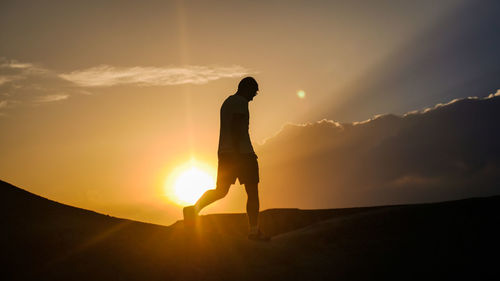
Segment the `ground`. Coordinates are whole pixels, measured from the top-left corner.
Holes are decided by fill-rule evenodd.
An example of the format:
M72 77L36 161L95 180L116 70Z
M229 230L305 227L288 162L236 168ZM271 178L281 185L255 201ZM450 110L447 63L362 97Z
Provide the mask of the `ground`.
M246 239L247 219L245 214L218 214L201 216L195 229L185 229L182 220L168 227L120 219L65 205L35 195L0 181L2 226L2 274L10 280L364 280L452 279L463 278L482 280L494 278L499 250L500 196L427 204L384 206L363 208L316 210L282 209L265 210L261 214L262 230L274 236L270 242L255 242Z

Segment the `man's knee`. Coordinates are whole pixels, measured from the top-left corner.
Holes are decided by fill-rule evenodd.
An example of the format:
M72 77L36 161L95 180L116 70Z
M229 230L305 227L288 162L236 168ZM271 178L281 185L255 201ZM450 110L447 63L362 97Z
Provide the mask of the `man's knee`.
M218 184L215 190L216 195L218 198L222 198L226 196L229 190L230 184Z

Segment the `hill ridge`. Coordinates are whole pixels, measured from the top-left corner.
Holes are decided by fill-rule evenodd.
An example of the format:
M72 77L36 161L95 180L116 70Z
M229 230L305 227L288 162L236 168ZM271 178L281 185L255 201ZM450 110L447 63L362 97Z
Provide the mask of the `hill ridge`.
M3 276L12 276L11 280L182 280L307 280L356 280L379 279L389 280L416 279L437 275L442 279L455 279L461 277L476 277L479 271L481 280L488 280L487 274L495 273L496 261L486 258L500 249L498 239L500 232L496 226L500 224L500 196L467 199L435 203L338 209L305 210L295 209L273 209L262 211L261 224L263 231L276 236L268 244L246 240L247 222L245 214L215 214L201 216L198 225L193 229L185 229L180 221L168 227L114 218L47 200L40 200L27 192L0 181L1 198L0 218L7 227L0 237ZM36 209L6 196L6 188L23 197L29 197L40 203ZM6 201L10 204L12 212L7 214L5 207ZM55 204L59 208L47 208L42 206Z

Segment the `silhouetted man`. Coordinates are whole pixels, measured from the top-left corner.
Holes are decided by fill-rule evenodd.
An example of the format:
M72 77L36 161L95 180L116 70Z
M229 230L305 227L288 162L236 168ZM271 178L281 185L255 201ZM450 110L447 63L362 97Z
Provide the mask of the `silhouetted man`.
M194 206L185 207L183 210L185 220L188 224L193 222L200 211L208 205L226 196L230 187L238 179L240 184L244 184L248 198L246 207L249 223L249 231L248 238L254 240L269 240L269 237L263 234L260 230L258 225L259 205L258 191L259 175L257 156L253 149L249 135L249 116L248 103L256 96L259 89L256 80L251 77L246 77L240 81L237 92L233 95L229 96L224 102L220 110L220 131L218 153L218 167L216 188L205 192Z

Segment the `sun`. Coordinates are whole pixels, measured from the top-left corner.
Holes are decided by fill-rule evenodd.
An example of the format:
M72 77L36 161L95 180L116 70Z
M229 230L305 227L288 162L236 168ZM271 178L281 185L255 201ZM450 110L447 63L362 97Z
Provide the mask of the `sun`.
M180 166L170 175L165 185L167 198L180 205L193 205L205 191L214 188L215 184L213 169L208 166L193 160L188 163Z
M213 177L206 172L201 170L196 167L192 167L185 171L180 174L175 182L174 189L176 198L181 201L189 204L193 204L206 190L212 187L213 183Z

